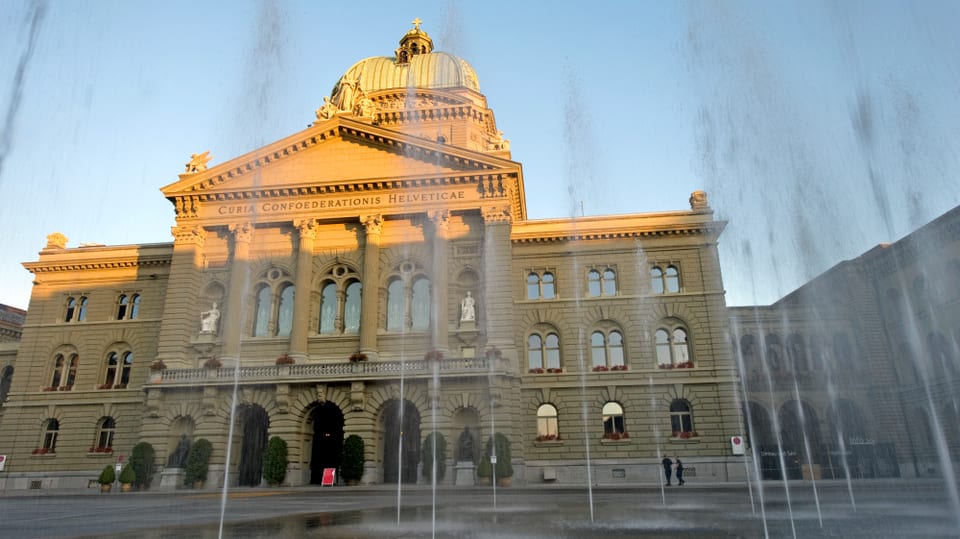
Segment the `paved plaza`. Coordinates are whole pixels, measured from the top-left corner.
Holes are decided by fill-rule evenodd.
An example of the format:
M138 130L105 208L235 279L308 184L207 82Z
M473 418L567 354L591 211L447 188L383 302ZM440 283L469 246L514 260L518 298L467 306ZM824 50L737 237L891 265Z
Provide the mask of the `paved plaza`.
M433 489L422 487L345 487L273 489L239 489L228 492L193 491L98 494L94 491L65 494L3 494L0 500L4 537L31 538L104 537L137 539L166 538L271 538L275 537L378 538L458 537L462 538L721 537L958 537L960 525L940 482L860 481L851 484L821 481L815 490L810 482L765 482L762 491L737 484L660 487L656 486L579 488L561 487L517 487L496 489L484 488ZM224 505L222 531L219 516Z

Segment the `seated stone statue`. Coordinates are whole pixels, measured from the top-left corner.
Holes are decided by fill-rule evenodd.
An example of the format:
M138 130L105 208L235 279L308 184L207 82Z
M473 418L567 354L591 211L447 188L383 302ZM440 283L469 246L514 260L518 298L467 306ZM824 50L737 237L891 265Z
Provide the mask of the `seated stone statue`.
M469 432L469 427L465 427L458 440L458 450L457 461L468 461L472 462L475 460L474 441L473 435Z

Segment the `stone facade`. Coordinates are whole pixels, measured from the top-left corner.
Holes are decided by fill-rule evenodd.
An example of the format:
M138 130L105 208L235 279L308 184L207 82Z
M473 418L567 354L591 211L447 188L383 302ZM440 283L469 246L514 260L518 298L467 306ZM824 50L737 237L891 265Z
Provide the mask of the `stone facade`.
M748 403L746 415L764 477L781 477L778 446L782 447L788 477L924 477L951 474L960 453L957 390L960 379L960 208L955 208L896 243L881 245L852 260L844 261L769 307L731 307L731 339L739 356Z
M355 433L365 441L365 483L423 481L421 443L434 430L452 446L467 427L482 447L494 431L511 441L515 483L585 483L590 463L595 483L645 481L655 474L662 454L682 455L690 473L705 481L743 478L743 458L731 455L730 438L743 432L717 246L724 224L715 220L704 193L694 193L687 211L529 221L522 175L467 62L437 51L419 25L404 36L392 60L373 58L357 63L338 81L310 128L242 156L208 167L209 153L195 154L177 181L161 189L177 212L172 244L68 247L64 236L53 235L37 261L24 264L37 277L17 358L18 369L3 416L4 453L9 454L4 489L80 487L142 440L154 445L168 488L178 485L171 457L181 437L210 439L214 447L210 485L257 486L266 438L280 435L289 445L288 485L318 483L323 469L339 467L343 439ZM454 454L450 451L446 481L453 484ZM461 302L470 295L474 316L465 316Z

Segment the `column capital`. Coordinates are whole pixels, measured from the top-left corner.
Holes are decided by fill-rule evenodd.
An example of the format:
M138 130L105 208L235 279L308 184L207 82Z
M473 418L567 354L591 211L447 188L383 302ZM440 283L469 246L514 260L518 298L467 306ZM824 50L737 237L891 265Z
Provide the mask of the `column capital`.
M179 245L184 244L191 244L201 246L204 244L206 237L206 231L201 225L180 225L171 227L171 233L174 237L174 243Z
M318 230L318 221L315 219L297 219L293 221L293 226L297 229L300 235L301 239L308 239L315 240Z
M358 217L365 228L366 234L371 236L371 234L378 235L382 233L383 219L382 214L374 214L370 215L362 215Z
M427 217L433 224L437 233L444 233L448 230L449 226L450 213L449 210L444 209L442 210L431 210L427 212Z
M246 222L228 225L228 230L233 234L236 241L241 242L248 243L252 240L253 227L251 223Z
M512 218L511 207L507 204L503 204L501 205L486 205L482 207L483 218L486 224L505 222L507 223L512 222Z

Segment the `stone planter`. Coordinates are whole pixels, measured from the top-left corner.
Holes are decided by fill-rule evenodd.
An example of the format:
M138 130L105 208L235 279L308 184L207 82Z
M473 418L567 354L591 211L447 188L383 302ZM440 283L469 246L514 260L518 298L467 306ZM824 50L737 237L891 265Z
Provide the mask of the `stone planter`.
M128 483L122 483L121 486L121 492L124 493L130 492L132 489L132 484Z
M497 483L498 487L510 487L512 484L512 477L508 477L504 478L499 478L497 479Z
M101 493L107 493L111 492L112 486L112 484L107 483L105 484L101 484L100 491L101 489Z

